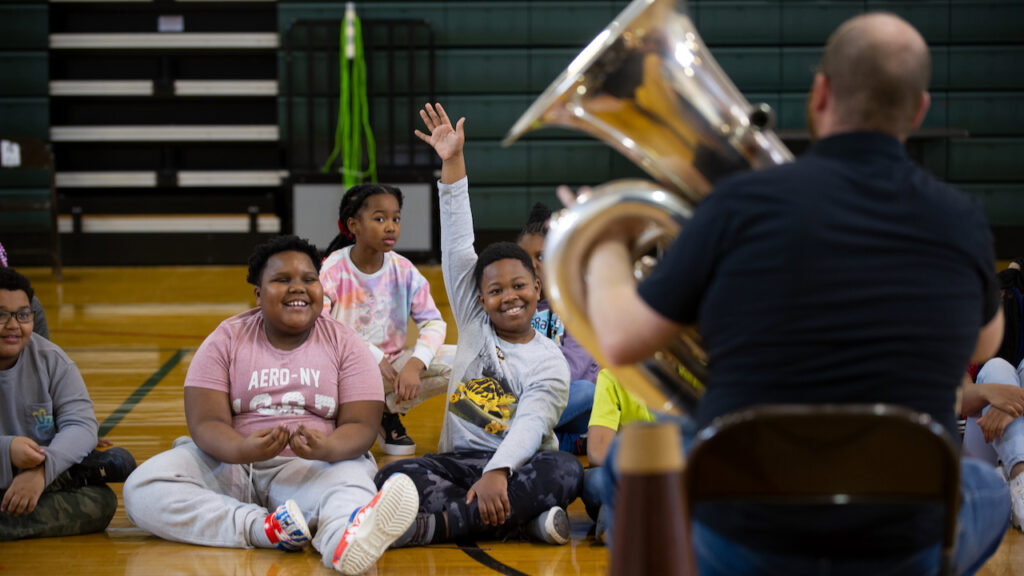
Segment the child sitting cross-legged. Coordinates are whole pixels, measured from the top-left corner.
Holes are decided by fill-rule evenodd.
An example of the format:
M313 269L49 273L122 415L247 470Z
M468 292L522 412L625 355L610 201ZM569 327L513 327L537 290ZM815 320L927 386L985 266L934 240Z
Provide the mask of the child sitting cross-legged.
M122 447L97 452L97 422L87 390L77 367L61 348L34 332L33 291L29 280L12 268L0 267L0 541L39 537L68 536L102 531L108 526L117 509L117 496L106 484L110 482L122 482L135 467L135 459Z
M420 510L413 525L396 541L395 546L417 545L468 538L529 538L561 545L569 540L569 522L564 508L578 496L582 486L583 469L575 456L559 450L553 429L566 405L569 392L569 368L557 344L536 333L531 322L541 292L530 256L519 246L507 242L490 245L476 256L463 149L463 118L454 128L442 108L428 105L420 113L431 135L416 131L418 138L430 144L443 160L440 184L442 271L459 333L438 453L393 462L381 470L375 479L379 485L392 473L401 472L412 478L420 495Z
M330 245L320 273L325 295L325 312L350 327L362 336L378 364L384 383L385 407L378 439L383 452L390 455L413 455L416 447L398 417L427 398L444 392L448 384L453 346L443 346L446 334L446 325L431 295L429 283L410 261L392 250L401 233L402 191L392 186L369 183L352 186L343 196L340 204L338 224L340 232ZM417 324L418 337L414 348L406 349L407 329L410 318Z
M142 528L165 539L208 546L276 548L296 552L309 543L321 553L323 564L346 574L360 574L372 566L388 546L411 525L419 503L415 487L409 479L399 474L383 482L379 493L372 482L377 467L369 450L376 438L384 399L379 370L358 334L322 313L323 293L318 274L320 255L314 246L294 236L284 236L257 247L249 262L248 281L254 285L258 307L225 320L199 347L186 375L184 395L186 419L191 436L177 439L173 448L146 461L132 474L124 488L125 507L130 519Z

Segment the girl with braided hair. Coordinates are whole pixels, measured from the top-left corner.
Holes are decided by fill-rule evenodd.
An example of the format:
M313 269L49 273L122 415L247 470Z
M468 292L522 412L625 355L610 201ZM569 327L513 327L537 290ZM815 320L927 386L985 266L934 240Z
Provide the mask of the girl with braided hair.
M379 366L384 383L386 402L379 439L382 451L391 455L413 455L417 446L406 432L398 416L424 400L447 389L455 346L443 346L446 335L446 325L430 293L429 283L409 260L393 251L401 231L402 192L396 187L378 184L361 184L352 187L344 194L339 207L339 234L329 246L320 274L325 300L324 312L354 329L365 341ZM413 349L406 348L408 322L411 317L418 327L418 337Z

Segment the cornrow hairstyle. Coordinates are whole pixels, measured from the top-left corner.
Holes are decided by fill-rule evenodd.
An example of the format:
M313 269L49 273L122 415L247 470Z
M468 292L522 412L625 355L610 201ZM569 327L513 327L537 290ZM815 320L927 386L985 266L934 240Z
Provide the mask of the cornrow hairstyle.
M520 261L535 279L536 277L536 272L533 266L532 259L529 255L523 248L516 244L511 242L498 242L489 245L480 253L474 269L474 279L478 289L481 289L482 274L485 268L496 261L506 259L514 259Z
M257 246L250 257L247 278L247 282L255 286L259 286L262 274L270 258L276 254L289 251L295 251L305 253L310 257L318 274L321 267L322 258L318 249L306 240L293 235L278 236L263 244Z
M30 303L34 296L34 291L29 280L13 268L3 266L0 270L0 290L17 291L19 290L25 292Z
M404 198L403 194L399 188L382 184L370 183L352 186L343 196L339 206L338 225L340 232L331 242L325 252L325 256L329 255L335 251L355 243L355 238L348 229L347 224L348 219L356 216L362 208L367 199L377 194L392 194L397 200L401 210Z
M545 204L541 202L537 202L532 207L530 213L526 222L517 236L517 241L528 235L537 235L546 236L549 226L549 222L552 215L552 210Z

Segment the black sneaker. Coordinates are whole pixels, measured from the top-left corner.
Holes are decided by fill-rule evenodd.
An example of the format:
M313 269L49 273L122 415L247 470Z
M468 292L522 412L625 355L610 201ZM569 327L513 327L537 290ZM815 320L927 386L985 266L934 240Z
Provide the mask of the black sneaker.
M587 455L588 437L586 432L578 437L575 443L573 454L577 455Z
M411 455L415 454L416 446L414 442L408 435L400 419L398 414L390 413L384 413L382 418L381 427L381 431L378 436L379 443L383 452L389 455Z
M94 450L87 455L81 462L70 467L68 471L75 484L79 486L101 485L109 483L119 483L124 482L136 467L136 462L133 456L124 448L115 447L102 451Z

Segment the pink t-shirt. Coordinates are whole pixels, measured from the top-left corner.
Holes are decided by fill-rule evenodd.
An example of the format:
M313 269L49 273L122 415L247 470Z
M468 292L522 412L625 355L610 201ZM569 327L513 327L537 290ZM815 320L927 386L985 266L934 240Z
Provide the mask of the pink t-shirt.
M328 434L335 430L339 405L354 401L384 401L380 370L359 335L339 322L325 316L319 316L307 340L295 350L285 351L274 348L266 337L261 309L256 308L225 320L206 339L196 352L187 373L184 385L221 391L229 395L233 427L241 436L285 422L293 431L300 423ZM281 455L293 455L289 447Z

